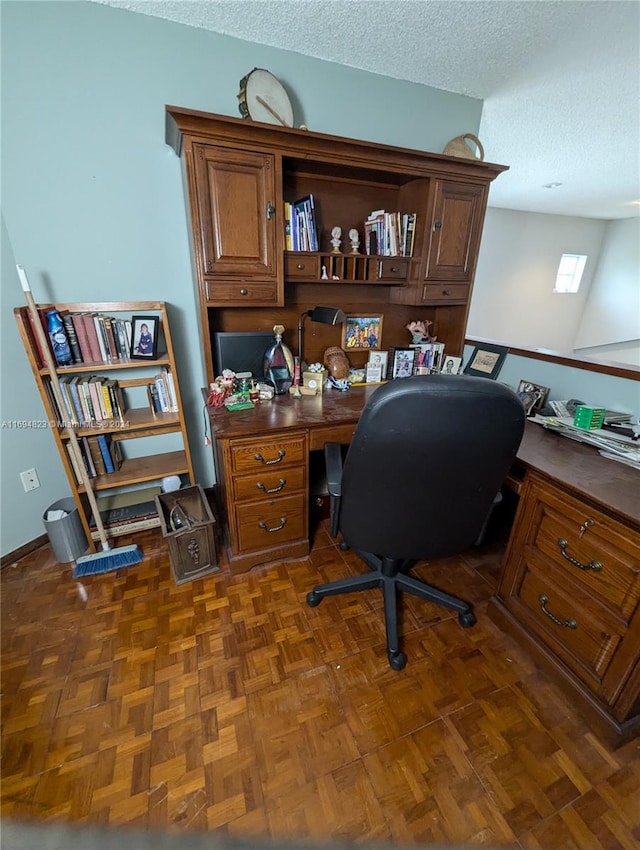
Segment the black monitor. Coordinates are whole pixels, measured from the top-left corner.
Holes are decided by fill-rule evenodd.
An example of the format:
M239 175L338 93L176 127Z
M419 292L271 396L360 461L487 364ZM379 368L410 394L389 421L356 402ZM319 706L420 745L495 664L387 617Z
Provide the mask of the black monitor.
M262 379L264 375L264 368L263 364L265 351L275 342L275 336L273 332L219 332L214 334L214 371L216 376L220 376L224 369L230 369L236 373L241 372L251 372L254 378Z

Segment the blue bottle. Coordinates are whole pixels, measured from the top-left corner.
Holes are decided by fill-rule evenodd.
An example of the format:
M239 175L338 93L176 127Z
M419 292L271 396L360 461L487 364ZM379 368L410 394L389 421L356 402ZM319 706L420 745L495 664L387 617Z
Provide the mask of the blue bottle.
M73 363L72 353L62 319L58 310L53 309L46 312L48 331L52 346L55 360L58 366L67 366Z

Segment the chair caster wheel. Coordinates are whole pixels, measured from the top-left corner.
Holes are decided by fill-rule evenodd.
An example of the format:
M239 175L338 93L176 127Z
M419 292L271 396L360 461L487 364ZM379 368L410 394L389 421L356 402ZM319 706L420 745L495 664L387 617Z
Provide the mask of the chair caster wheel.
M342 551L348 551L350 548L349 544L344 540L341 540L339 544L339 549Z
M460 613L458 617L460 625L464 628L469 628L475 625L477 621L476 617L473 612L469 611L468 612Z
M407 658L405 654L401 652L393 653L388 654L389 663L392 669L399 671L403 669L406 666Z
M307 603L310 607L315 607L319 605L322 600L322 597L316 594L315 591L310 591L307 595L306 599Z

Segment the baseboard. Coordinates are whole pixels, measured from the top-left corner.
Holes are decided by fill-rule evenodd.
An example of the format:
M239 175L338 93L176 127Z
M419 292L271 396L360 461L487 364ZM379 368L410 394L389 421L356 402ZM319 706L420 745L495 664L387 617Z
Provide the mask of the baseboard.
M0 557L0 570L6 567L14 564L24 557L30 554L48 543L48 535L45 533L9 553Z

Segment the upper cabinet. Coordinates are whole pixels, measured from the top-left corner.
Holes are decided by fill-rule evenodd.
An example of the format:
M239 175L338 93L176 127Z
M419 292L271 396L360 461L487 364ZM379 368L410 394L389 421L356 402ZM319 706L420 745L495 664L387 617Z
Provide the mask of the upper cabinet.
M486 203L487 188L482 185L474 185L446 180L434 180L434 201L425 274L425 281L439 280L471 283L478 253Z
M290 306L323 297L317 287L338 284L346 288L340 300L355 306L357 300L429 308L428 317L453 350L461 348L490 182L507 167L491 164L172 107L166 107L167 141L183 160L190 220L193 259L199 298L207 367L211 364L210 336L218 327L212 317L229 308L278 308L281 316ZM293 245L291 208L297 202L318 238ZM365 231L365 222L374 213L387 214L391 237L378 235L374 246ZM336 229L341 229L338 247L332 243ZM404 227L413 227L412 239L405 238ZM353 230L358 231L359 245L350 239ZM236 316L234 330L243 322ZM358 300L357 292L370 294ZM225 312L221 321L231 321Z

